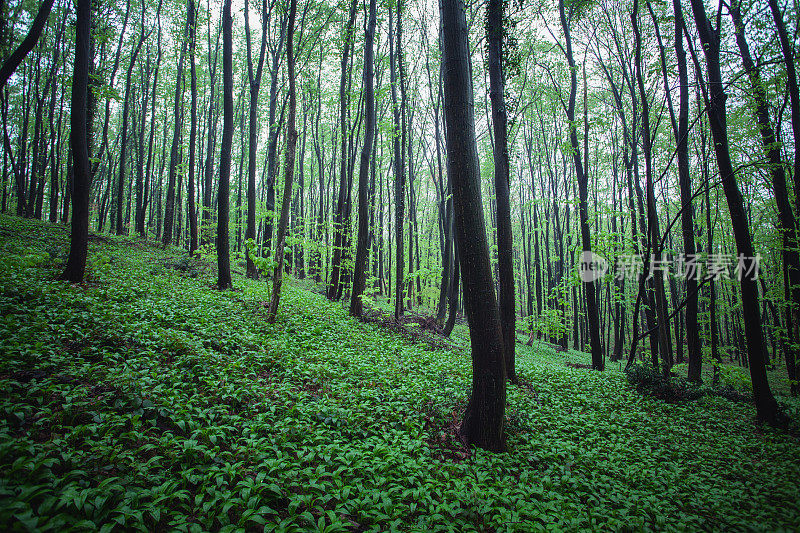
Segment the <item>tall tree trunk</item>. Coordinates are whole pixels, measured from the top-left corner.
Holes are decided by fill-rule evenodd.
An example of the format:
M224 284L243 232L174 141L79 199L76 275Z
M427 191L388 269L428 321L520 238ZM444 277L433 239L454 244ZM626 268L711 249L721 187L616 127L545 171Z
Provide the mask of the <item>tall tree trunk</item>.
M179 156L179 150L182 127L183 69L189 26L188 16L181 42L181 49L177 69L173 112L174 124L173 138L170 152L168 182L164 219L164 228L162 236L162 245L167 246L172 243L175 205L175 190Z
M255 241L256 233L256 167L258 132L257 118L258 114L258 99L265 57L267 40L267 32L269 21L267 17L267 0L262 1L262 19L261 24L262 28L261 43L257 65L254 72L252 56L252 49L249 20L249 1L245 0L245 28L248 74L250 97L249 120L248 178L247 193L247 213L245 239ZM250 246L245 246L246 276L252 279L257 278L257 272L253 259L250 255Z
M54 0L44 0L40 7L28 33L23 41L7 59L3 63L0 67L0 91L4 88L8 80L20 64L35 46L38 41L42 31L46 25Z
M196 56L196 33L197 21L195 0L189 0L189 12L188 16L189 32L189 51L191 86L190 136L189 145L188 172L187 194L188 198L188 210L187 214L189 229L189 256L194 255L198 245L198 228L195 201L195 177L196 155L197 123L197 83L195 54Z
M276 238L275 255L275 270L273 276L273 286L267 319L268 323L275 323L281 292L285 256L284 247L291 201L292 185L295 161L295 153L298 134L295 127L296 117L295 62L293 41L296 12L296 0L290 0L290 5L286 39L287 61L287 75L289 82L289 110L287 122L285 158L284 163L284 186L280 216Z
M217 110L218 106L215 90L217 85L216 78L220 31L218 31L215 41L213 59L211 55L211 31L209 23L208 42L209 85L208 140L206 150L206 161L204 171L204 180L201 225L201 245L210 244L212 235L211 222L213 207L213 183L217 120L218 116Z
M404 206L405 201L404 164L402 153L401 124L401 108L397 102L397 63L400 56L401 36L401 10L400 1L397 1L397 37L395 42L395 32L393 26L391 7L389 21L390 59L390 77L393 118L394 175L395 221L395 244L396 248L395 265L395 296L394 315L397 320L404 312L404 265L403 232Z
M714 147L723 187L731 216L735 241L738 254L751 262L756 260L749 225L747 221L742 195L739 189L730 156L727 132L725 95L720 66L720 28L714 29L707 18L702 0L692 0L691 4L706 60L708 75L708 99L706 103L709 122L714 142ZM754 279L747 275L741 275L741 294L744 323L747 340L748 358L755 402L759 420L775 425L782 422L783 417L773 396L766 376L763 335L759 311L757 286Z
M348 193L347 166L347 134L348 130L347 119L348 98L347 93L347 78L353 31L357 2L353 0L350 6L348 21L345 27L344 41L341 62L341 69L339 92L340 163L339 187L333 226L334 236L333 256L331 266L331 279L327 295L328 299L333 300L337 299L341 292L340 286L342 275L342 258L344 254L345 240L345 212Z
M797 79L795 51L786 29L781 11L776 0L767 0L770 8L779 38L786 71L786 88L789 95L791 114L791 122L794 141L794 169L793 174L796 208L800 212L800 90Z
M759 127L765 154L768 160L778 214L779 227L783 237L783 258L791 287L790 300L786 303L792 310L794 324L800 323L800 258L798 254L796 233L797 223L789 199L784 165L781 156L781 146L777 142L770 118L765 89L760 76L760 71L753 61L745 35L744 24L741 14L739 3L733 3L730 10L734 24L736 41L742 57L744 67L751 82L755 104L754 114ZM788 376L791 382L796 381L795 353L791 349L785 353L787 361ZM796 391L797 385L792 383L792 389Z
M233 79L232 56L232 29L231 0L224 0L222 22L223 44L223 128L221 146L218 196L218 218L216 243L218 264L218 286L220 290L232 288L230 265L229 240L229 206L231 154L233 131Z
M376 0L369 0L369 19L365 28L365 39L363 79L365 98L365 133L364 142L360 156L358 191L358 232L353 284L350 306L350 316L361 317L363 309L362 296L365 287L369 245L369 218L368 213L369 205L368 191L369 167L375 135L376 123L374 85L373 74L374 54L373 46L376 22Z
M503 51L503 0L489 0L487 15L488 59L492 121L494 140L493 152L494 160L494 183L496 196L497 218L498 271L499 293L499 308L501 317L505 355L505 366L508 378L513 382L517 381L515 366L515 306L513 256L513 240L511 220L510 193L510 178L506 105L504 96Z
M649 117L649 102L645 88L641 52L642 43L638 23L638 1L634 0L634 5L631 19L635 37L635 75L639 91L641 114L642 143L645 162L648 242L650 250L650 268L649 272L654 286L655 311L657 319L657 335L661 357L662 368L664 376L668 376L673 364L673 357L670 339L670 331L666 303L666 297L664 279L666 272L663 267L661 237L658 215L655 200L654 182L652 174L652 140Z
M132 53L126 75L123 103L123 108L121 138L119 164L119 170L117 182L116 193L114 198L116 219L114 222L114 231L116 235L121 235L124 233L122 204L123 204L125 180L125 169L127 161L128 129L128 121L131 83L133 70L135 66L137 56L146 37L144 25L144 12L145 8L143 6L142 23L140 36Z
M591 238L588 220L588 177L584 171L580 153L577 135L577 126L575 122L575 107L577 92L577 77L575 63L573 57L570 30L571 12L569 18L565 10L564 0L559 0L559 10L561 23L565 36L566 47L565 51L570 69L571 88L567 111L570 133L570 140L579 191L579 218L583 255L584 260L589 260L591 256ZM599 370L604 370L604 360L599 328L599 321L594 280L592 277L583 280L592 359L592 369Z
M467 39L468 33L463 0L440 0L440 9L445 118L446 122L447 166L453 185L453 198L456 226L456 237L464 289L464 304L469 324L473 372L471 397L460 429L461 434L467 443L492 451L505 450L504 431L504 418L506 399L504 357L501 320L493 285L480 188L480 171L474 125L474 104L471 75L472 71Z
M694 237L693 210L691 203L691 179L689 165L688 138L689 92L688 72L682 38L684 27L684 22L680 0L673 0L675 24L675 49L678 65L680 91L679 96L679 108L676 132L679 179L682 208L681 219L685 257L692 257L697 253ZM702 360L701 336L692 333L687 336L688 368L688 380L701 382ZM686 298L686 332L699 332L698 319L697 279L692 275L686 282L685 288Z
M71 145L73 156L73 168L72 221L69 256L61 279L76 283L83 282L88 244L90 171L87 132L87 111L90 53L91 0L76 0L76 12L75 57L72 86L71 115Z

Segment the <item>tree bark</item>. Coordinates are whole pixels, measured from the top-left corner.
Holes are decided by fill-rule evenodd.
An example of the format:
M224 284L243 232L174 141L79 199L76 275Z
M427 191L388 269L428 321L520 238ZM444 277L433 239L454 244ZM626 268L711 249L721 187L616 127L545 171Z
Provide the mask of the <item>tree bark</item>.
M216 244L218 265L218 289L223 290L233 288L231 277L229 243L229 187L233 130L233 79L232 56L232 29L231 0L224 0L222 22L223 44L223 129L221 143L220 165L218 195L218 219Z
M714 147L723 187L731 216L737 251L747 261L755 261L755 257L750 230L741 193L738 186L729 151L726 117L726 97L722 80L720 64L720 28L714 29L707 18L702 0L692 0L691 4L706 60L709 96L706 104L710 127L714 141ZM753 388L753 393L759 420L774 425L780 424L784 418L773 396L767 380L764 357L765 350L758 302L759 298L755 280L746 275L741 275L741 294L744 323L747 340L748 360Z
M505 450L504 431L504 417L506 398L503 340L501 322L493 285L480 188L480 172L474 126L474 104L465 7L462 0L440 0L441 42L444 79L444 105L447 128L446 136L448 172L452 180L457 244L464 290L464 304L469 324L473 372L471 397L460 429L461 434L467 443L492 451Z
M571 87L567 110L567 115L570 131L570 140L579 191L579 219L582 245L582 249L585 257L591 253L591 238L588 220L588 177L585 173L579 149L575 119L575 107L577 92L577 81L576 66L573 57L570 30L570 21L565 10L564 0L559 0L559 10L561 23L565 36L565 51L570 70ZM599 328L599 321L594 280L588 281L584 280L584 294L586 301L586 310L591 347L592 363L592 369L602 371L604 367L604 360Z
M505 366L508 379L513 382L517 381L515 366L515 303L513 257L513 242L510 200L510 180L507 113L504 93L503 52L503 0L489 0L487 15L488 59L492 121L494 140L493 152L494 160L494 182L496 197L497 221L499 304L503 334L503 343L505 354Z
M22 43L15 50L3 63L0 67L0 91L4 88L8 80L21 63L34 47L38 41L42 31L46 25L54 2L54 0L44 0L40 7L29 31Z
M189 229L189 255L193 256L198 246L198 227L195 202L195 181L197 122L197 83L195 55L196 51L196 31L197 21L195 0L189 0L188 22L189 26L189 51L191 86L190 137L189 142L188 175L187 191L188 201L188 210L187 214Z
M265 57L267 40L267 32L269 21L267 17L267 1L262 2L262 29L261 44L256 67L254 72L252 56L252 49L249 20L249 1L245 0L245 29L250 100L249 117L247 207L247 213L245 239L255 239L256 235L256 167L258 132L257 116L258 112L258 99ZM257 272L249 247L245 246L246 270L247 277L253 279L257 278Z
M291 201L292 185L295 161L295 153L298 134L295 126L296 116L295 63L293 40L296 11L296 0L290 0L290 5L286 39L287 61L287 74L289 82L289 110L287 122L284 170L284 186L280 216L276 238L275 257L275 267L270 305L266 322L275 323L281 292L285 256L284 247Z
M347 78L357 1L353 0L350 5L348 21L345 27L344 41L341 61L339 95L340 163L339 187L333 226L334 237L333 254L331 266L331 279L327 294L328 300L336 300L342 292L340 286L342 275L342 258L344 254L345 240L345 215L348 192L347 165L347 134L348 130L347 121L347 108L348 104L347 89Z
M373 46L376 22L376 0L369 0L369 19L365 26L365 43L363 77L365 100L365 133L364 142L360 156L358 191L358 231L353 283L350 306L350 316L361 317L363 309L362 295L365 288L369 246L369 200L368 196L369 168L376 127L374 84L374 53Z
M796 233L797 223L789 199L784 164L781 157L781 146L777 142L770 118L766 94L761 78L759 69L753 61L745 35L744 26L739 3L734 2L731 6L730 13L734 23L736 41L741 54L744 67L751 83L755 105L754 115L759 127L764 151L769 163L778 215L778 221L783 240L783 258L791 288L788 305L792 310L794 324L800 323L800 258L798 254ZM796 380L795 353L790 350L785 353L789 380L793 382ZM796 393L797 385L792 382L791 390Z
M71 116L71 146L73 157L72 221L69 254L65 269L60 278L75 283L83 282L88 244L90 171L87 132L87 114L90 50L91 0L76 0L76 16L75 57L72 87Z
M167 246L172 243L175 205L175 191L182 124L182 100L183 78L183 69L189 26L188 16L181 44L181 49L177 69L173 113L174 125L173 138L170 152L168 181L164 220L164 228L162 236L162 245Z

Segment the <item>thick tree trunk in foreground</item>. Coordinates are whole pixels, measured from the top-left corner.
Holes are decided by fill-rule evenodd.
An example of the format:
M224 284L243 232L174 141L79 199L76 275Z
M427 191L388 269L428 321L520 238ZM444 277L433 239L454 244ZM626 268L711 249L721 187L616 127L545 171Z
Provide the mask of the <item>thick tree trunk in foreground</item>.
M89 204L89 191L91 182L87 130L87 115L90 50L90 32L91 4L90 0L77 0L76 7L77 19L76 23L75 58L72 87L71 118L71 145L73 161L72 224L69 256L61 279L76 283L83 282L88 246Z
M474 105L465 8L462 0L440 0L442 61L443 65L448 172L452 180L457 246L464 289L464 304L469 324L473 373L471 396L460 431L467 443L492 451L504 451L504 416L506 400L506 380L501 322L493 285L480 188L480 172L474 126Z
M365 44L363 78L365 97L365 133L364 142L360 156L358 191L358 227L357 244L352 293L350 305L350 316L361 317L363 308L361 297L365 288L369 241L369 200L368 196L369 166L375 134L376 122L373 72L374 54L373 45L376 22L376 0L370 0L369 7L369 19L365 29Z
M230 265L229 240L229 206L231 153L233 132L233 80L232 57L232 29L231 0L225 0L223 7L222 29L223 33L223 128L221 146L218 197L218 219L216 244L217 248L218 270L218 286L220 290L232 288Z
M738 186L730 156L727 132L725 95L720 66L720 28L714 29L707 18L702 0L692 0L691 5L706 59L708 75L709 100L706 104L710 127L714 141L714 147L723 187L731 216L734 235L738 254L744 257L745 262L755 261L755 257L750 230L742 196ZM775 425L780 423L783 417L773 396L767 379L764 358L765 350L759 310L759 297L755 279L750 275L744 273L741 277L741 299L748 353L748 360L753 388L753 393L759 420Z

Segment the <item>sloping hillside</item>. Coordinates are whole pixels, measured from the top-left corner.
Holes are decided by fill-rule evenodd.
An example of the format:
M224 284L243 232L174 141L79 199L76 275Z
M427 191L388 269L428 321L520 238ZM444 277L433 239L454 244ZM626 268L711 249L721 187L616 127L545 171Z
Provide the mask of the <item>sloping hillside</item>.
M179 249L165 251L134 239L94 237L90 244L90 281L81 287L55 281L66 249L67 228L0 216L0 530L162 530L397 531L676 530L790 530L800 527L800 446L792 435L755 426L752 406L712 396L672 405L636 393L618 370L599 373L565 366L563 354L520 345L518 371L524 384L508 388L508 453L496 455L462 448L454 433L469 390L471 363L465 349L441 350L346 316L345 310L295 282L287 284L277 325L264 322L269 284L234 276L235 291L219 292L213 288L215 273L209 262L190 260Z

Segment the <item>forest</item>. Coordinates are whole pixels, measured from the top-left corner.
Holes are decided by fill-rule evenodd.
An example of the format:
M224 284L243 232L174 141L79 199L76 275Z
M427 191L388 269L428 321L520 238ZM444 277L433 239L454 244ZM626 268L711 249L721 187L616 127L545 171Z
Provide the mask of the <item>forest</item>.
M800 97L797 75L798 1L536 0L0 0L0 102L3 157L0 212L0 529L11 531L790 531L800 529Z

